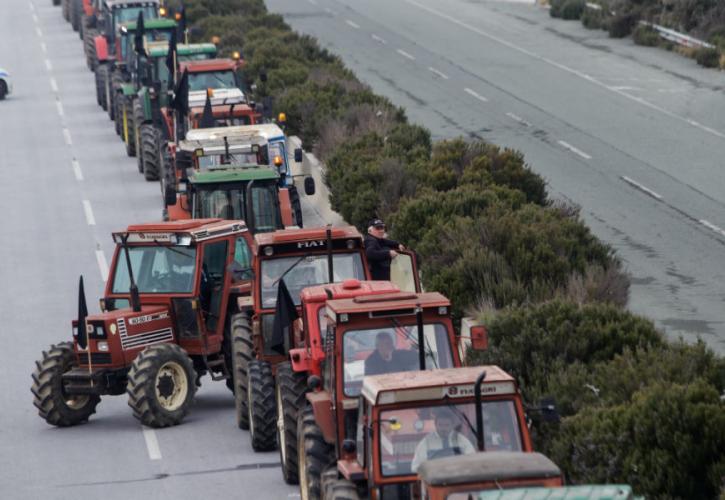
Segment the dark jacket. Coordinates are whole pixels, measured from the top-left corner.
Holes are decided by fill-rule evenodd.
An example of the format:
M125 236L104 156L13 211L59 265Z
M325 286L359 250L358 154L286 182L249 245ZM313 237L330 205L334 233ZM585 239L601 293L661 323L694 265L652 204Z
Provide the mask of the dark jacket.
M369 268L373 280L381 280L390 281L390 265L391 263L390 250L398 250L400 244L393 240L382 238L378 238L366 233L364 240L364 245Z
M393 351L391 361L385 361L377 350L368 356L364 363L366 376L373 375L399 372L406 371L417 370L418 366L418 355L416 351L402 350L397 350Z

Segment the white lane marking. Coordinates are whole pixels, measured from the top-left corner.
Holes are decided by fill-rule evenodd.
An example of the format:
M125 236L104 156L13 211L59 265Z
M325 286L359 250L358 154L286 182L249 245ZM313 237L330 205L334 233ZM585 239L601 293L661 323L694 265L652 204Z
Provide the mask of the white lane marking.
M45 43L41 41L40 46L43 53L47 53L47 47Z
M35 7L33 3L31 2L29 2L29 6L31 11L34 11L35 9Z
M446 80L450 79L449 78L447 75L438 70L434 68L429 66L428 69L430 71L440 77Z
M149 457L152 460L160 460L162 456L158 441L156 434L153 429L145 427L143 429L143 434L146 444Z
M50 60L49 59L45 59L45 65L48 71L52 71L52 65Z
M622 180L623 180L637 189L654 198L658 200L663 200L662 196L650 189L641 184L626 176L621 176Z
M36 25L39 21L37 16L34 12L31 16L35 24L36 22Z
M328 13L332 15L332 16L336 16L338 15L337 11L334 10L330 8L325 8L324 10Z
M464 92L483 102L488 102L487 98L479 94L473 90L469 88L464 88Z
M360 29L360 25L359 25L351 20L348 19L344 22L353 28L356 29Z
M588 160L592 158L591 156L577 148L568 143L564 141L559 140L558 143L566 149L574 153L583 158Z
M315 0L308 0L309 3L313 5L318 5L317 1Z
M82 181L84 180L80 164L76 159L72 159L72 166L74 174L75 177L77 181Z
M56 93L58 92L58 88L56 79L53 77L50 78L50 83L52 91Z
M507 116L527 127L531 127L531 123L530 123L522 118L513 113L508 112L506 115Z
M71 146L72 144L72 140L71 135L69 129L65 128L62 129L62 130L64 138L65 141L68 146Z
M408 3L470 31L480 35L502 45L567 72L628 99L680 121L684 122L718 137L725 138L725 133L700 124L689 123L688 119L639 97L631 95L623 91L607 85L603 82L596 79L589 75L531 51L491 34L442 12L422 4L414 0L402 0Z
M376 41L384 45L388 44L386 43L388 42L384 39L375 34L371 34L371 38Z
M109 271L108 264L103 250L98 249L96 252L96 257L98 265L102 280L106 282L108 277Z
M725 236L725 230L724 230L716 225L706 220L702 219L701 218L698 222L709 229L723 236Z
M62 104L58 99L56 102L57 111L59 115L62 118L64 116L64 112Z
M408 53L401 49L396 49L396 52L402 56L409 59L414 61L416 58L412 55Z
M42 38L43 34L41 30L37 25L35 28L36 33L38 37Z
M89 200L83 200L82 202L85 215L87 222L88 225L96 225L96 224L91 204Z

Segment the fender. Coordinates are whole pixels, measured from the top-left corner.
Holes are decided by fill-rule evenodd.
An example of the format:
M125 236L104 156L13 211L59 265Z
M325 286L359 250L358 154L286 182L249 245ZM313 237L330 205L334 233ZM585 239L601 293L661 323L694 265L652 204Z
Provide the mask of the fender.
M332 409L332 403L330 394L326 391L321 391L317 392L308 392L305 397L311 405L316 421L322 432L324 440L328 443L334 444L337 437L335 429L336 425Z
M293 217L290 199L289 192L288 188L280 188L278 191L279 203L281 214L282 222L283 226L288 227L293 225Z
M99 62L109 60L108 42L105 36L99 35L94 38L94 43L96 51L96 55Z
M121 92L124 96L131 97L135 96L136 92L136 91L133 84L131 83L123 83L120 87Z

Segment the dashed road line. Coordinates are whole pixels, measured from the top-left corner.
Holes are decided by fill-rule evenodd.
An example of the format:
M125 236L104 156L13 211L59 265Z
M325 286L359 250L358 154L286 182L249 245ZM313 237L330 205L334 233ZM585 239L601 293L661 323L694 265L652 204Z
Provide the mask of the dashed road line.
M701 218L698 222L709 229L721 235L721 236L725 236L725 230L710 222L706 220L702 219Z
M408 53L401 49L396 49L396 52L402 56L410 60L416 60L416 58L412 55Z
M635 188L654 198L659 201L663 199L661 195L643 185L636 181L626 176L621 176L621 179Z
M40 46L43 53L47 53L47 47L45 43L41 41Z
M143 434L147 448L148 453L150 460L160 460L162 456L158 441L156 434L153 429L145 427L143 429Z
M53 77L51 77L50 80L50 84L51 88L54 93L58 93L58 87L56 79Z
M33 11L31 18L32 16L33 22L37 24L39 21L39 20L36 14Z
M386 40L375 34L371 34L371 38L376 41L384 45L387 45L388 42Z
M64 112L62 104L59 100L56 100L56 105L58 114L61 118L64 116Z
M464 92L465 92L475 98L483 102L488 102L487 98L479 94L473 90L469 88L464 88Z
M41 30L37 25L35 28L35 29L37 36L41 38L43 37L43 34Z
M65 141L68 146L71 146L72 144L72 140L71 135L69 129L64 127L62 130L64 138Z
M345 19L345 23L355 29L360 29L360 25L359 25L351 20L347 19L346 21Z
M83 200L82 202L85 215L86 219L88 225L96 225L96 223L92 209L92 208L91 204L89 200Z
M98 265L102 280L106 282L108 278L109 270L108 264L104 252L100 249L96 249L96 257Z
M564 141L559 140L558 143L566 149L583 158L587 160L591 159L592 157L586 153L568 143Z
M72 166L74 174L75 177L77 181L82 181L84 180L82 171L80 165L80 164L76 159L72 159Z
M531 127L531 123L527 121L513 113L507 112L506 115L507 116L527 127Z
M429 66L428 69L429 71L446 80L450 79L449 78L449 76L438 70L434 68Z
M49 59L45 59L45 65L48 71L52 71L52 64L50 60Z

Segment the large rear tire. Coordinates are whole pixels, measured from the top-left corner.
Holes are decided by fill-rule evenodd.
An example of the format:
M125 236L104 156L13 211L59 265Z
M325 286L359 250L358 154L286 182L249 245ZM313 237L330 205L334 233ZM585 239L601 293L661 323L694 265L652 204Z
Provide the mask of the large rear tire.
M104 64L99 64L96 69L95 75L96 89L97 103L101 106L103 110L107 110L108 103L107 96L108 65Z
M96 61L97 57L95 45L95 38L98 34L98 30L89 27L84 30L84 52L85 54L87 67L92 71L95 71L96 67Z
M141 127L141 143L143 159L144 176L147 181L156 181L159 177L159 165L158 134L156 128L151 124L144 123Z
M73 31L78 32L80 29L81 17L83 9L82 8L82 0L70 0L70 20Z
M176 180L173 162L169 148L167 144L163 144L161 148L160 157L160 167L161 171L159 176L160 182L161 196L165 207L166 205L166 198L165 194L166 186L169 185L176 187Z
M324 440L321 429L317 426L311 406L306 406L298 416L298 454L300 490L302 500L319 500L321 496L321 477L324 470L334 462L334 448Z
M114 128L117 135L123 140L123 118L124 120L123 111L123 103L124 97L122 93L116 92L113 99L114 105Z
M144 172L143 168L143 155L141 143L141 127L145 119L142 107L139 99L135 99L133 104L134 128L134 136L138 169L140 174Z
M283 477L287 484L298 484L299 480L298 474L297 421L300 409L304 406L307 389L306 379L304 374L292 371L291 362L283 362L277 366L275 393L277 416L277 440Z
M248 375L249 385L248 390L249 428L252 447L256 451L270 451L276 448L275 416L276 412L275 403L275 388L271 365L268 361L254 360L248 364Z
M36 362L36 369L32 375L33 381L31 389L34 396L34 405L38 408L39 414L49 424L61 427L71 426L87 421L100 401L100 396L94 395L69 395L65 392L62 381L62 375L77 365L71 342L64 342L53 346L47 351L43 351L41 360Z
M231 321L232 345L233 360L232 358L236 417L237 426L241 429L249 429L249 418L247 397L248 383L248 366L255 356L252 338L252 329L250 317L245 313L239 313L232 316Z
M325 489L324 500L359 500L360 498L356 486L350 481L346 479L337 479L328 484Z
M175 344L160 344L148 347L137 356L132 365L128 374L127 392L129 397L128 404L133 410L134 415L144 425L159 428L179 424L187 414L197 387L196 381L197 375L191 359L183 349Z

